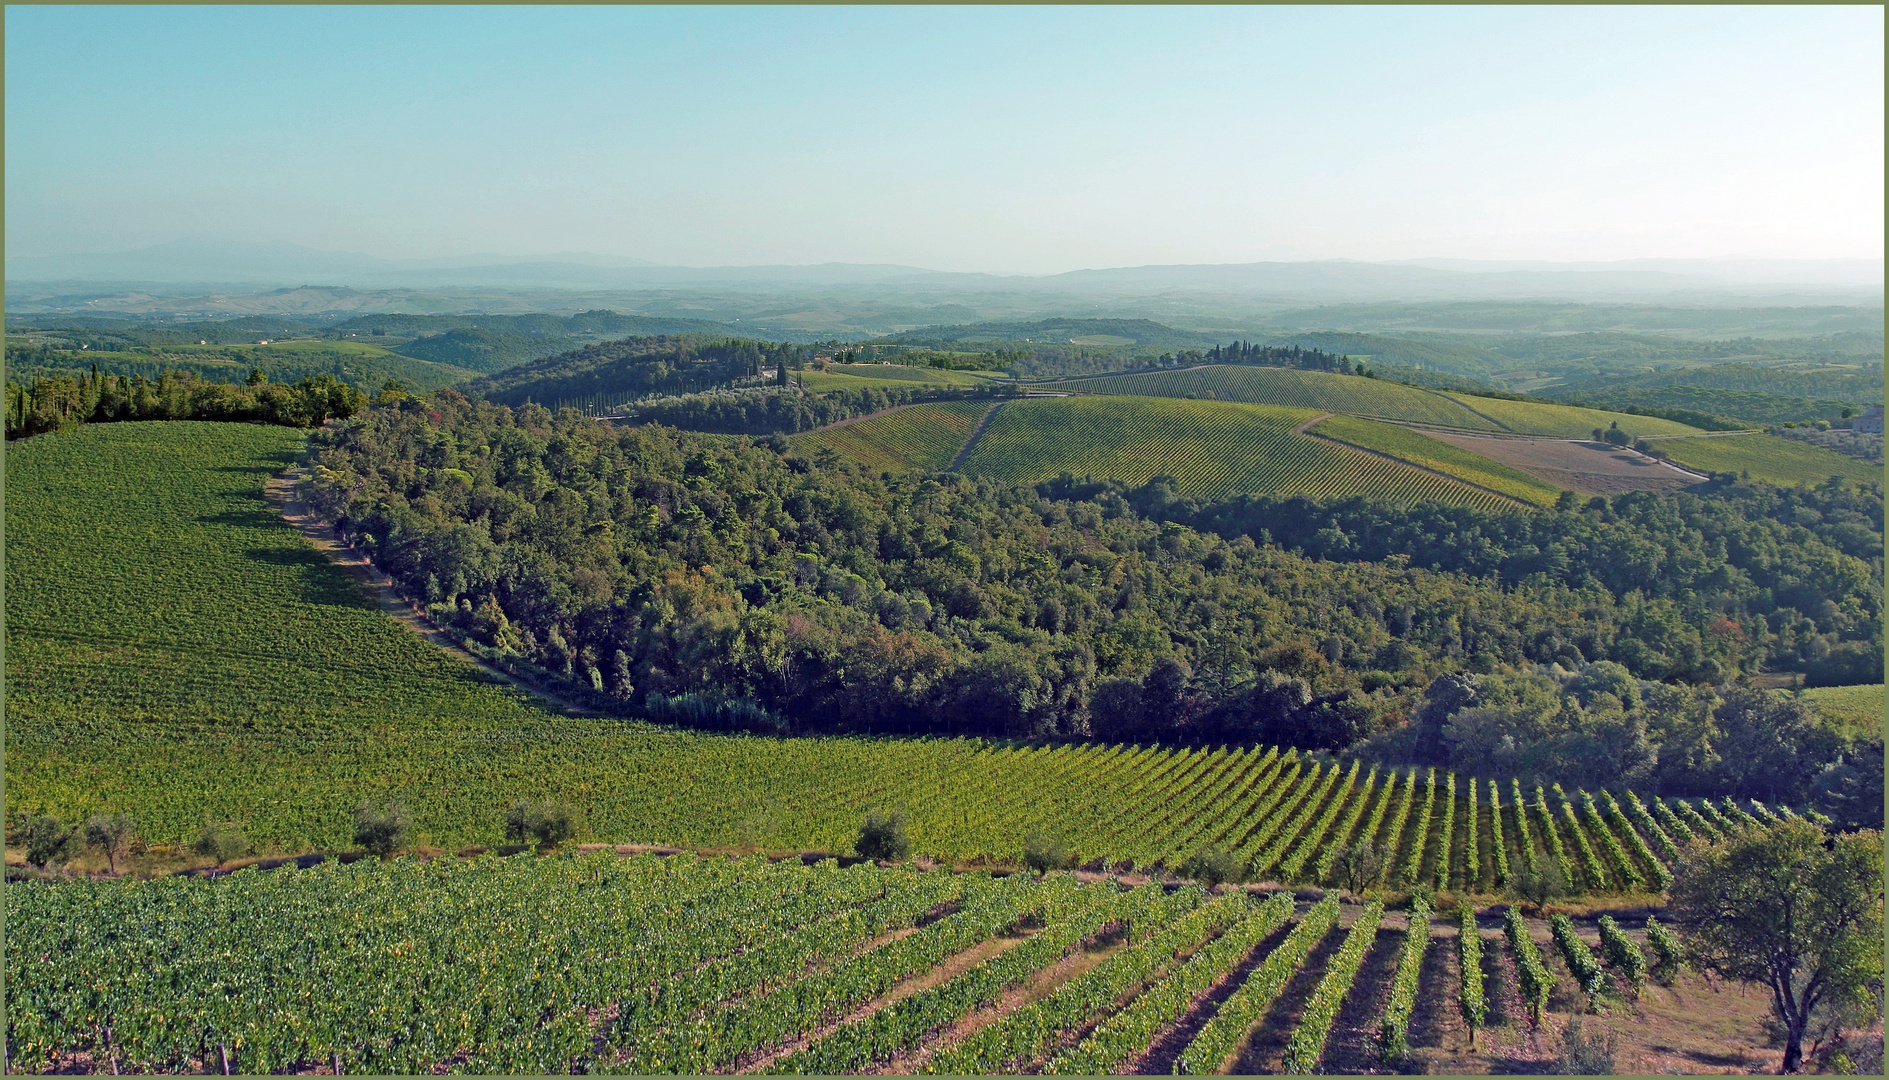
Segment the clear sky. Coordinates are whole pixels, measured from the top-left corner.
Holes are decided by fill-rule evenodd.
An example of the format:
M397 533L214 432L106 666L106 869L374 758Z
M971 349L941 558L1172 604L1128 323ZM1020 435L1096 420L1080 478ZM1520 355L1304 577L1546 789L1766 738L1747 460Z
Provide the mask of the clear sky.
M6 8L6 244L11 257L121 250L183 238L282 241L395 258L599 252L685 265L891 261L940 269L1039 273L1098 266L1320 258L1882 257L1884 21L1882 8L767 8L17 7Z

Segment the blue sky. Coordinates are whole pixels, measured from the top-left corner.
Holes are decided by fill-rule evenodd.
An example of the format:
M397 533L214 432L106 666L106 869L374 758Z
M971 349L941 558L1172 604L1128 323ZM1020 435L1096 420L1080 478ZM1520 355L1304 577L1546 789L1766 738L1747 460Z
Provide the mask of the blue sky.
M6 225L9 256L120 250L192 236L285 242L399 258L590 251L689 265L890 261L953 270L1049 272L1092 266L1314 258L1594 259L1721 256L1882 257L1883 11L1879 8L598 8L8 8L6 14Z

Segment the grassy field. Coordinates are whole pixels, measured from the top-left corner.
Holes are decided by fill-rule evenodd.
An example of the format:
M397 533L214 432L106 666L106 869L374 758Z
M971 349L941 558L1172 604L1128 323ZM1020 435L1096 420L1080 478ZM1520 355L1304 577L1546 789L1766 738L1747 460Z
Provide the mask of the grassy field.
M937 471L948 468L968 437L991 406L989 401L967 401L922 405L864 419L795 437L795 446L808 453L827 448L875 469Z
M1748 473L1752 479L1782 485L1817 484L1837 475L1852 483L1881 483L1883 476L1882 468L1834 451L1765 434L1738 435L1654 440L1654 445L1667 451L1675 462L1697 471Z
M895 386L984 386L991 380L978 373L932 368L895 365L861 364L847 365L835 364L826 372L812 369L791 373L810 390L820 392L832 390Z
M1451 398L1485 415L1512 433L1567 438L1590 438L1594 428L1606 428L1615 421L1633 437L1694 434L1698 429L1668 420L1568 406L1516 401L1450 393Z
M1311 431L1399 458L1540 506L1551 506L1559 496L1559 489L1523 472L1450 444L1403 427L1344 416L1332 416L1318 423Z
M1260 404L1388 418L1430 425L1492 431L1501 429L1448 397L1397 383L1335 374L1243 365L1212 365L1186 370L1099 376L1041 384L1045 387L1079 393L1171 397Z
M1209 498L1249 492L1338 497L1360 494L1396 501L1436 500L1481 506L1512 505L1509 501L1446 479L1300 434L1295 429L1318 413L1270 406L1155 398L1077 396L1068 398L1013 401L1002 406L966 460L962 472L1032 483L1064 473L1116 479L1137 486L1157 474L1173 475L1182 494Z

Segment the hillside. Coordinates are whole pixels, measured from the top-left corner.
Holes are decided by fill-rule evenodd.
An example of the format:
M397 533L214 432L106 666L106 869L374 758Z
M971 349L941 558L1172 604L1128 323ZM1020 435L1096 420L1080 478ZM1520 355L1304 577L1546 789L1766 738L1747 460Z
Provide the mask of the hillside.
M1001 405L959 468L964 472L1015 482L1037 482L1065 473L1118 480L1135 487L1158 475L1172 475L1174 490L1183 495L1211 498L1237 493L1302 494L1328 498L1357 494L1396 501L1435 500L1477 506L1503 505L1508 499L1301 433L1298 428L1319 417L1316 411L1244 404L1110 396L1021 400Z
M1650 439L1653 445L1667 452L1675 462L1700 472L1748 474L1752 479L1782 485L1821 484L1836 476L1857 484L1880 483L1883 478L1882 467L1827 449L1773 436L1757 434Z
M801 347L693 336L634 337L592 345L513 367L463 385L466 393L511 406L531 401L553 409L569 406L608 409L647 395L688 393L759 375L763 370L802 355Z
M429 392L471 378L475 373L464 368L407 357L373 344L340 340L271 341L266 345L169 345L130 351L56 349L46 346L9 342L7 351L8 377L16 382L44 375L73 375L89 372L95 364L110 375L142 375L154 381L164 369L187 371L208 382L242 383L253 369L260 369L270 382L289 383L313 376L332 375L370 394L392 379L417 392Z
M1224 337L1174 328L1146 319L1057 318L1023 322L984 322L951 326L932 326L889 335L876 343L939 348L1003 345L1071 345L1108 350L1152 352L1206 348L1223 343Z

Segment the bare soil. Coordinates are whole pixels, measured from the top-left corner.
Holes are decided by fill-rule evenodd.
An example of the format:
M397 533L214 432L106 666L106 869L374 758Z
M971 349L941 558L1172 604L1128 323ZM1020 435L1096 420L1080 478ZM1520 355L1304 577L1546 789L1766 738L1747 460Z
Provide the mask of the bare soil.
M1456 432L1424 429L1424 434L1531 474L1547 483L1588 495L1610 495L1633 491L1674 492L1702 482L1702 477L1626 449L1584 440L1469 435Z

